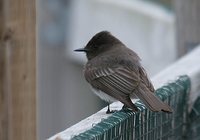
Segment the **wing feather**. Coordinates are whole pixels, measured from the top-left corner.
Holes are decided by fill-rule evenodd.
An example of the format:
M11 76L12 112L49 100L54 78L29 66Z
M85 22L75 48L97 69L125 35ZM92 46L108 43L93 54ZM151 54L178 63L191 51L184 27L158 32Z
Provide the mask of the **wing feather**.
M85 77L88 82L95 88L103 91L108 94L112 94L112 95L116 93L121 96L121 95L124 96L124 95L129 96L136 86L135 83L137 83L139 81L139 77L138 76L133 74L133 71L129 71L129 70L122 67L111 68L109 67L103 67L96 69L98 68L87 69L85 72ZM109 92L106 92L106 91L109 86L110 90Z
M150 91L154 93L155 90L153 86L146 73L146 72L143 67L140 67L139 70L140 77L141 81L145 86L146 84L146 86Z

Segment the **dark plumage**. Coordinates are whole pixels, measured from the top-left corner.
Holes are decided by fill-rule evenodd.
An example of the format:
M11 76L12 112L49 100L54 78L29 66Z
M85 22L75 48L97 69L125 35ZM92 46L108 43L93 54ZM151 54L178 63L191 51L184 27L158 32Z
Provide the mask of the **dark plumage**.
M96 34L88 43L85 48L74 50L77 51L82 51L86 52L86 57L87 55L88 61L86 65L85 64L84 75L87 82L91 84L92 88L95 90L96 94L109 103L114 102L112 101L118 100L124 104L125 106L130 108L134 111L137 111L137 107L132 103L131 98L137 97L152 111L157 111L172 112L170 106L163 102L157 97L154 94L155 90L148 77L144 69L140 63L140 59L136 53L125 46L122 42L106 31L103 31ZM108 112L110 111L108 107Z

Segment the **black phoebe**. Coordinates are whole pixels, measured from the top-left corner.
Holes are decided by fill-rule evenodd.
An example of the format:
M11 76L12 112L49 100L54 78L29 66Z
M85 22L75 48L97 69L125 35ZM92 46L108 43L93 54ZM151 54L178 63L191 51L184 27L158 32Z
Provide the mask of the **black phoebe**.
M154 94L155 91L153 86L148 78L146 73L144 69L140 63L140 59L136 53L125 46L122 42L112 35L107 31L103 31L96 34L87 44L84 48L78 49L74 51L81 51L85 52L88 60L87 64L85 65L84 74L86 81L91 84L92 88L99 97L107 102L108 102L108 109L106 113L110 113L109 104L117 100L123 103L125 108L126 107L130 108L134 111L138 111L137 107L132 103L131 98L138 98L152 111L162 111L170 113L173 111L170 106L163 102L157 97Z

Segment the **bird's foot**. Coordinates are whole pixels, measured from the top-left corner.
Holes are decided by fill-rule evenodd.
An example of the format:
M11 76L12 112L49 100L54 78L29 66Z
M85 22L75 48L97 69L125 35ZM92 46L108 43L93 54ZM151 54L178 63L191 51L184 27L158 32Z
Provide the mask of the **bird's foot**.
M125 105L124 105L123 104L122 110L127 111L131 109L127 106Z
M123 105L122 110L126 111L130 111L131 109L131 108L127 107L129 106ZM132 107L132 109L133 112L137 112L138 110L138 109L135 105L133 109Z
M108 106L108 110L107 108L106 114L110 114L116 112L118 110L110 110L109 104Z
M106 114L111 114L116 112L118 110L108 110L107 109Z

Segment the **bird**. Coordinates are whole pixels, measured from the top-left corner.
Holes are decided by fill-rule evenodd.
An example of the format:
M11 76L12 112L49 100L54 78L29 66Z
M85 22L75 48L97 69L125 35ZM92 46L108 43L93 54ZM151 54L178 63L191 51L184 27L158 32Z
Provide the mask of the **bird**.
M117 38L108 31L101 31L93 36L89 41L85 47L73 50L79 52L85 52L88 60L84 67L84 76L86 80L91 86L94 93L100 97L100 98L108 103L108 108L106 112L108 114L113 112L109 106L112 102L119 101L124 104L123 108L130 108L133 112L137 112L138 110L137 106L133 103L131 99L135 99L139 98L144 104L147 107L154 112L158 112L162 111L168 113L172 113L172 108L166 103L160 100L155 94L155 90L145 70L141 64L141 60L137 53L130 49L123 43Z

